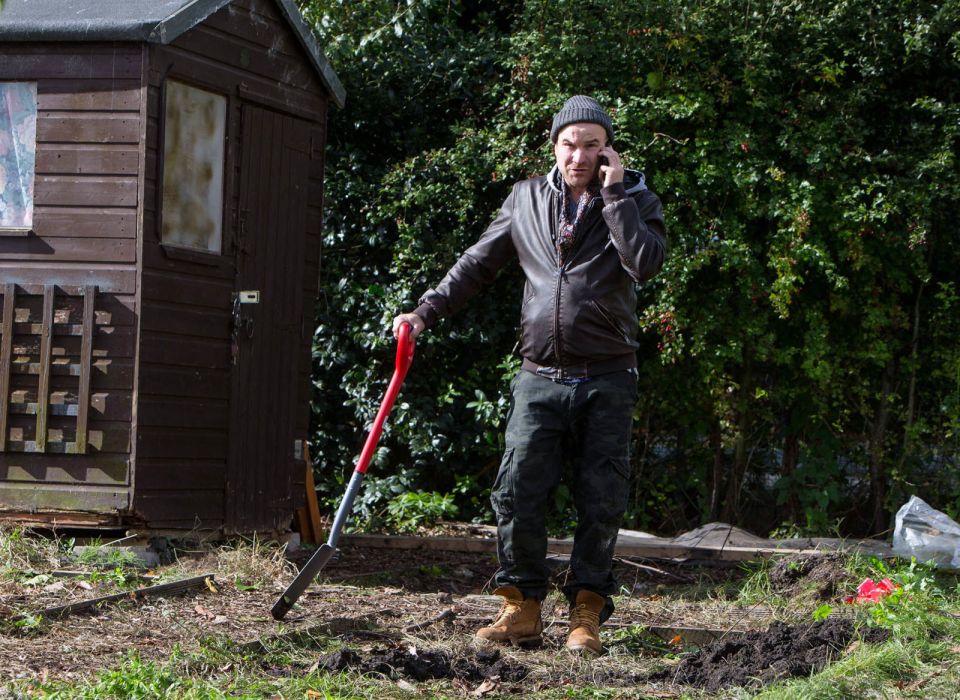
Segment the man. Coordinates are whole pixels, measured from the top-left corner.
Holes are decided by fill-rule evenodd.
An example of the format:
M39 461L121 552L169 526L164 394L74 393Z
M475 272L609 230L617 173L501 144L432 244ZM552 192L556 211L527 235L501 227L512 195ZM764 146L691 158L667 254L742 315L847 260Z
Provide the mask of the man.
M548 591L545 524L548 494L559 483L564 457L569 456L574 467L571 487L578 516L569 581L563 590L571 605L568 650L600 654L599 626L613 611L611 596L617 589L612 573L613 548L627 502L630 464L629 454L632 414L636 399L637 359L636 285L658 273L665 255L665 231L659 199L645 187L643 173L626 170L613 146L613 125L608 115L592 97L572 96L555 116L551 131L557 165L546 175L515 184L494 221L477 242L462 255L438 286L424 294L417 309L394 318L394 334L403 322L411 324L413 337L464 306L509 260L518 259L526 278L521 315L523 368L511 382L512 402L505 435L505 452L490 498L497 517L499 570L495 579L504 602L495 623L476 632L481 639L533 645L541 642L540 606Z

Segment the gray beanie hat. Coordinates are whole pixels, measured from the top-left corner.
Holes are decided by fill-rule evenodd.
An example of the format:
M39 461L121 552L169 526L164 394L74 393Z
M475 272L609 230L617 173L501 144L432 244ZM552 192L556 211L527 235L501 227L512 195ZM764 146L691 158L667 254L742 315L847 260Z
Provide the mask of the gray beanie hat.
M554 117L550 135L551 142L556 142L559 133L565 126L575 123L594 123L603 126L606 131L609 140L613 141L614 136L612 122L606 111L591 97L581 95L577 95L568 99L562 108Z

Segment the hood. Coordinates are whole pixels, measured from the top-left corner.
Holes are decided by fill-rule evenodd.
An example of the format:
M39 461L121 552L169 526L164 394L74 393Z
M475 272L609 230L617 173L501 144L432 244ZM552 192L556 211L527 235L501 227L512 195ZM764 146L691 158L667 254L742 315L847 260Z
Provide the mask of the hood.
M647 189L644 174L640 171L625 168L623 185L628 196ZM559 193L562 179L558 166L554 165L547 175L547 181L552 190Z

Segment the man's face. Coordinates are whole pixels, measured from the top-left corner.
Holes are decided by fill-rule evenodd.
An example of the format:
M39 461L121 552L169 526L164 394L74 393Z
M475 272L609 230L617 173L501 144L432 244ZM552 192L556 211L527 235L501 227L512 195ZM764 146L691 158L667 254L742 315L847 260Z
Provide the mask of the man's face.
M576 123L566 126L559 132L555 147L557 165L567 185L575 191L583 191L597 178L599 150L605 145L607 138L605 129L600 124L586 123Z

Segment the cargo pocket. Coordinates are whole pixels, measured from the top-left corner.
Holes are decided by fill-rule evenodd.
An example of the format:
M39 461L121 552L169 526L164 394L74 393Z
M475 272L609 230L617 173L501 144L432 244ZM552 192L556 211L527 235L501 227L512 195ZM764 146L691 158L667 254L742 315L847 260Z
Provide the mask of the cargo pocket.
M507 448L504 453L498 473L491 492L490 502L498 519L512 515L514 508L514 480L513 476L514 462L514 448Z

